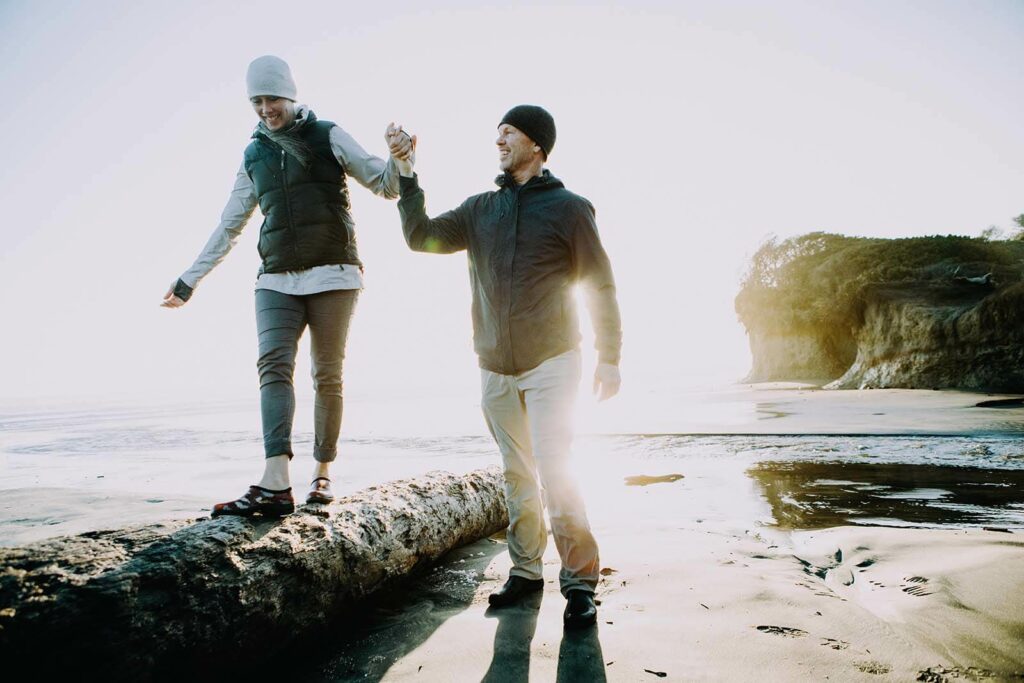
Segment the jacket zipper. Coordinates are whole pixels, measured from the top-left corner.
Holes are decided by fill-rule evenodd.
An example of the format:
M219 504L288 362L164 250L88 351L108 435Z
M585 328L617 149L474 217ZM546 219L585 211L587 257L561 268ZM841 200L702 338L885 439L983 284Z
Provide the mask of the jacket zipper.
M281 176L286 208L288 219L289 230L291 237L293 256L295 268L298 268L299 257L297 243L297 237L290 203L290 199L286 173L286 152L282 147L281 152Z
M514 360L511 327L512 299L514 267L518 234L518 217L520 206L520 196L523 188L514 189L512 213L512 238L508 277L506 317L505 329L508 348L508 366L511 374L516 374L515 359Z

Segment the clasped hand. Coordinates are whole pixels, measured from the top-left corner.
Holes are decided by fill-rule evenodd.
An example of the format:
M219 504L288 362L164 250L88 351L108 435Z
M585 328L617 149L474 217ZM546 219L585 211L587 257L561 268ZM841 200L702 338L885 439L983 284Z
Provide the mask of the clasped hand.
M388 145L390 154L396 164L401 175L409 177L413 175L413 168L415 161L415 151L417 139L415 135L411 136L398 125L392 122L388 126L385 133L385 140Z

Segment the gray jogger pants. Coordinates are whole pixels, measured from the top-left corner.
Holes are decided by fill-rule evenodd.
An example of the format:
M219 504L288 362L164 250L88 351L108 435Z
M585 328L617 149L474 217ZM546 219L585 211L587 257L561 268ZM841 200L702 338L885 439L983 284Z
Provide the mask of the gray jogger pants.
M308 325L311 336L312 373L315 395L314 421L315 431L314 458L321 462L332 462L336 457L343 411L342 370L349 325L360 290L334 290L303 296L290 295L267 289L257 289L255 295L259 353L258 364L265 457L286 454L292 456L291 435L295 405L293 378L299 339Z

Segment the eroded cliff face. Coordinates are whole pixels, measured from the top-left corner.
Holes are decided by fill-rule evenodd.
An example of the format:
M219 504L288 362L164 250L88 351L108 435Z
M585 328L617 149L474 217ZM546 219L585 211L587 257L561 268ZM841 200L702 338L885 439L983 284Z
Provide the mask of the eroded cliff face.
M827 388L875 388L958 389L1015 393L1024 392L1024 283L999 290L965 284L902 283L875 288L867 293L863 325L855 331L856 359L846 372Z
M808 381L819 382L833 379L850 367L857 351L852 335L833 335L829 337L812 332L789 330L764 330L754 329L747 332L753 361L752 369L744 382L792 381Z

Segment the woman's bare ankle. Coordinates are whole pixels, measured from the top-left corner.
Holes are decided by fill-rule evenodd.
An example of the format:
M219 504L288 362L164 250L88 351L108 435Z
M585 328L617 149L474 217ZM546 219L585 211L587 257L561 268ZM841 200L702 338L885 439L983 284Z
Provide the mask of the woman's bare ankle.
M330 479L330 463L320 462L316 462L311 479L324 478Z
M265 469L262 477L260 481L257 485L264 489L273 490L283 490L290 487L289 466L289 456L285 454L268 457L265 463Z

